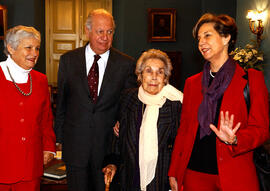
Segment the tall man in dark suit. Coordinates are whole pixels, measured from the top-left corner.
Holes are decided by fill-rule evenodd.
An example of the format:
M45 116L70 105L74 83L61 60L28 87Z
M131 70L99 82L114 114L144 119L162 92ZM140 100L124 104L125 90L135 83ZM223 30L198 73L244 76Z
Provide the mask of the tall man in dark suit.
M111 135L113 135L113 127L116 122L118 103L120 94L124 89L136 86L135 63L133 59L111 47L112 43L115 24L112 15L103 9L98 9L91 12L88 16L85 29L89 42L86 46L71 51L61 56L58 75L58 87L57 108L55 124L55 129L57 138L57 142L61 143L63 147L63 158L67 166L67 176L69 191L104 191L104 183L102 171L101 172L104 155L109 151Z

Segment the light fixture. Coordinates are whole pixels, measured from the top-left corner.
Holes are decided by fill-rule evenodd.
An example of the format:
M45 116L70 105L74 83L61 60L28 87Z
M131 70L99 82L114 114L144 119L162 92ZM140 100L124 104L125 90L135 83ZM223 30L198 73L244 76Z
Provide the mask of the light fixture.
M257 37L257 45L259 48L262 39L263 29L264 29L263 22L266 19L267 15L267 11L259 11L249 10L247 16L246 16L249 21L249 27L252 33L254 33Z

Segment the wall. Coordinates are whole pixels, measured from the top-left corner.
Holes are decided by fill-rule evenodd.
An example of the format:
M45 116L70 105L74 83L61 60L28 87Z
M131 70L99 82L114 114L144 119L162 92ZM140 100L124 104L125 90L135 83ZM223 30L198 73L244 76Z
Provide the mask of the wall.
M253 34L249 29L248 21L246 18L247 10L259 8L264 8L269 11L268 12L268 20L265 26L263 37L264 38L261 44L261 49L264 53L264 63L266 64L264 68L264 74L266 83L268 88L268 93L270 90L270 46L269 48L270 40L270 12L269 5L270 1L268 0L237 0L237 17L236 21L238 25L239 30L238 33L238 46L244 47L245 45L246 44L256 39L256 35Z
M182 63L180 70L181 86L178 88L182 89L186 78L200 71L201 71L203 63L202 58L197 49L197 44L192 35L192 29L196 22L203 13L208 12L217 13L215 14L226 13L234 17L236 16L236 1L234 0L220 1L216 7L216 0L189 0L185 1L175 0L138 0L134 1L120 0L113 0L113 12L116 22L116 29L114 45L115 47L137 59L142 51L152 48L156 48L167 51L182 51ZM151 43L147 42L147 8L177 8L176 31L176 42L153 42Z
M47 72L46 71L45 66L46 68L45 57L45 1L43 0L0 0L0 4L3 5L7 6L8 11L7 15L8 19L7 24L8 24L8 28L18 25L34 26L37 30L41 32L42 39L39 59L37 64L35 67L35 69L43 73ZM3 54L1 50L1 54L0 59L4 60L3 59ZM3 48L3 42L1 42L0 48Z
M157 48L166 51L181 51L182 55L182 63L179 70L180 76L179 76L181 84L178 88L183 89L184 83L186 78L202 70L203 60L197 49L197 44L192 35L192 29L196 22L203 13L207 12L218 13L216 14L225 13L229 14L234 18L236 15L236 1L234 0L220 1L216 7L216 0L188 0L184 1L180 0L138 0L134 1L122 0L113 0L113 14L117 24L113 46L137 59L142 51L152 48ZM45 73L45 49L44 45L45 29L45 0L0 0L0 4L5 4L8 8L8 28L19 24L26 25L30 25L35 27L42 33L42 42L40 56L38 63L35 69ZM147 40L147 8L177 8L176 29L176 42L155 42L149 43Z

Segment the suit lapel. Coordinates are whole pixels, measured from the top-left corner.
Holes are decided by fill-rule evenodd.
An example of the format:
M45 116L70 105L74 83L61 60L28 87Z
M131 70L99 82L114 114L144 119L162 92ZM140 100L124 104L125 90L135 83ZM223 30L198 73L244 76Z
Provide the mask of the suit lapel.
M235 73L230 84L224 94L220 111L234 111L235 105L239 105L240 102L241 104L241 99L243 99L243 95L244 87L246 86L247 80L242 77L245 75L245 72L241 69L239 65L236 65L236 68Z
M190 87L184 90L184 91L188 92L189 100L186 104L184 100L183 107L187 107L191 110L188 112L193 114L185 117L189 120L191 125L189 126L194 126L195 128L190 129L186 129L186 127L183 127L187 130L192 131L192 133L194 136L193 138L195 139L196 134L199 124L197 117L198 110L200 106L203 99L202 88L202 71L199 75L192 79L192 82L188 83L193 86L188 86ZM190 107L190 105L191 104L194 106ZM195 113L197 115L192 115Z
M104 90L105 90L107 85L111 83L110 82L113 77L113 75L117 73L117 71L119 68L117 65L116 59L116 55L113 48L112 49L111 47L109 56L105 70L103 79L100 90L99 97L98 99L102 100L102 96L104 96Z
M81 49L76 61L77 62L79 63L79 67L78 65L80 71L80 75L82 82L83 88L89 96L90 94L88 83L86 69L86 64L85 51L86 47L88 44L86 45Z

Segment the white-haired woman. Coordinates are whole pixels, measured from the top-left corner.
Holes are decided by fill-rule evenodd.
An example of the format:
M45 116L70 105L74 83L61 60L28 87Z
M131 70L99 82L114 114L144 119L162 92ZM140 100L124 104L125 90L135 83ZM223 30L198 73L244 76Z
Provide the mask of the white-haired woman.
M139 88L126 91L121 100L120 117L120 123L119 142L114 152L109 158L108 165L102 170L105 174L105 182L111 181L117 169L120 175L120 190L133 191L141 190L154 191L161 190L159 191L169 190L169 180L167 175L169 166L172 148L179 124L181 105L183 94L168 83L172 68L171 62L166 53L159 50L151 49L142 54L137 62L136 71L139 83L141 84ZM112 172L111 178L107 177Z
M1 91L0 98L0 151L1 155L0 160L0 191L36 191L40 190L40 178L43 173L43 165L53 158L52 152L55 152L55 137L52 126L52 115L48 87L47 79L45 75L33 70L32 69L37 62L39 56L40 42L40 33L32 27L21 26L17 26L8 30L4 42L6 55L8 56L7 60L0 63L0 87Z

